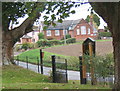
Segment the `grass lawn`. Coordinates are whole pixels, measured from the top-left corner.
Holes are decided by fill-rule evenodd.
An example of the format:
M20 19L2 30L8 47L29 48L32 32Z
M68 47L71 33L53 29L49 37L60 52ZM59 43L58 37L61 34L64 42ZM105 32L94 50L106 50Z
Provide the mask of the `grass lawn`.
M48 52L44 51L44 59L43 57L44 63L43 61L44 66L51 67L52 66L51 61L51 55L55 55L65 59L67 59L68 63L68 69L73 70L79 70L79 58L72 56L66 56L58 54ZM27 55L29 59L28 60L29 63L37 64L39 59L39 54L40 56L39 51L39 49L35 49L28 51L24 52L19 55L19 60L21 61L25 61L26 63L26 57ZM17 58L16 56L15 59ZM61 60L64 61L66 60Z
M69 83L52 83L50 78L46 76L44 76L40 74L36 73L26 69L20 68L22 67L14 66L3 66L2 73L3 73L2 76L2 88L5 89L111 89L108 87L103 87L100 85L92 86L88 84L86 85L81 85L80 86L79 81L69 81Z

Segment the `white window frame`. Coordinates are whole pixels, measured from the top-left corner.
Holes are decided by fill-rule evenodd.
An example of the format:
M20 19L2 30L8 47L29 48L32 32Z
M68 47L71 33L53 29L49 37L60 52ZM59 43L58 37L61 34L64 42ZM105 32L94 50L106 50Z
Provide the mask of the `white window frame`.
M55 36L60 36L60 31L59 30L55 30Z
M91 34L90 28L88 28L88 34Z
M63 35L69 34L68 33L68 31L67 30L63 30Z
M51 30L47 30L46 32L46 36L51 36Z
M77 35L80 35L80 29L77 29L76 31Z
M86 35L86 26L81 26L81 35Z

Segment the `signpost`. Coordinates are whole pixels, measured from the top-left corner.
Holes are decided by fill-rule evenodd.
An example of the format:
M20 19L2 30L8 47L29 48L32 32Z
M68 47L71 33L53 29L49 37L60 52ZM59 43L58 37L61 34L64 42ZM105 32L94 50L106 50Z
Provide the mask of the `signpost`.
M80 62L81 67L80 65L80 67L81 71L80 69L81 75L81 84L86 84L87 83L86 76L86 65L84 63L85 59L84 58L85 55L89 55L90 57L90 65L93 65L92 64L92 57L95 56L95 40L94 40L91 38L87 38L83 43L82 47L83 51L83 55L82 53L83 57L78 59L82 60ZM92 66L90 67L91 77L91 84L94 85L95 78L94 75L94 68Z

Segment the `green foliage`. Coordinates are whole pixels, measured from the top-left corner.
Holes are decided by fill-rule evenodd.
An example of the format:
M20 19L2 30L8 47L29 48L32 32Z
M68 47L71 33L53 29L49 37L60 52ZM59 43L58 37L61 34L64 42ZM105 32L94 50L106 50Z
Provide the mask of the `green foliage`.
M76 42L76 39L74 38L69 38L65 40L56 40L54 38L53 40L41 39L37 41L38 46L41 47L49 46L50 47L51 46L64 44L65 41L66 41L67 44L74 43Z
M22 49L22 45L21 44L17 44L14 49L16 51L18 51Z
M99 35L101 37L111 37L111 35L112 37L111 32L100 32Z
M29 45L31 45L29 43L25 43L23 44L22 45L22 49L26 49L25 50L29 49Z
M59 40L49 40L50 44L53 45L59 45L63 43Z
M96 24L98 27L100 24L100 18L95 14L93 14L93 20ZM90 17L89 14L85 20L88 22L90 22Z
M74 43L76 42L76 38L69 38L65 40L67 41L66 42L67 44Z
M21 49L28 50L26 49L31 49L35 48L36 44L32 43L23 43L21 47Z
M75 12L75 11L70 9L73 7L79 7L80 5L80 3L70 2L36 2L38 3L34 2L3 2L2 5L2 12L3 10L2 17L3 15L2 20L4 20L6 21L3 21L4 26L3 28L7 28L7 30L11 21L13 22L11 23L20 23L16 21L18 20L17 19L21 17L23 17L27 14L30 18L31 16L31 18L36 16L35 13L32 12L41 12L39 13L45 12L45 14L43 18L44 18L44 23L47 25L44 27L51 25L52 23L55 27L55 23L52 21L57 20L60 22L63 22L61 21L70 15L68 14L74 14ZM56 14L59 17L57 18L56 19ZM54 11L57 10L57 12ZM6 29L2 29L4 30ZM50 15L52 16L49 16Z
M93 20L97 25L98 27L100 24L100 19L95 13L93 16Z
M2 69L3 73L2 71L2 85L3 89L1 90L9 91L9 89L12 89L12 91L17 91L21 90L21 91L25 89L38 89L36 90L44 89L69 89L67 88L72 89L77 89L75 90L80 89L104 89L102 90L107 89L112 89L108 87L103 87L99 85L100 86L91 86L90 84L84 85L85 86L79 84L79 81L69 81L67 84L63 83L51 83L51 81L50 77L45 76L34 72L23 68L21 67L16 66L12 65L13 66L3 66Z
M88 22L90 22L90 17L89 14L85 20Z
M44 34L43 33L39 33L38 36L39 39L44 39Z
M39 47L51 46L50 42L46 39L41 39L37 41L37 43Z
M64 36L66 36L66 39L71 38L71 36L72 35L68 34Z
M95 76L98 77L105 77L103 78L108 77L109 77L109 76L114 74L114 62L113 55L109 54L110 55L102 56L90 57L89 55L85 55L84 57L85 61L85 63L87 66L87 71L90 72L90 69L91 67L94 68Z

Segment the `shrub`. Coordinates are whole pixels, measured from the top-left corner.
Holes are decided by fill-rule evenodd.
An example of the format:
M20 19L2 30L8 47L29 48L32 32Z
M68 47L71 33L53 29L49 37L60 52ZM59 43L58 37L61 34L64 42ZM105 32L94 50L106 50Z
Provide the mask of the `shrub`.
M17 51L21 50L22 46L21 44L17 44L14 48L15 51Z
M68 44L77 42L76 41L76 39L74 38L68 38L70 39L66 39L66 43Z
M111 37L111 32L100 32L99 35L101 37Z
M30 43L23 43L22 45L22 49L26 50L30 48Z
M66 39L71 38L71 36L72 35L68 34L66 35Z
M66 34L65 37L66 39L71 38L71 35L70 34ZM64 40L64 36L63 38L60 40Z
M49 40L50 44L53 45L57 45L62 44L60 40Z
M46 39L41 39L40 41L39 39L37 43L39 47L50 46L51 46L50 42Z
M44 39L44 34L43 33L39 33L38 36L39 39Z

